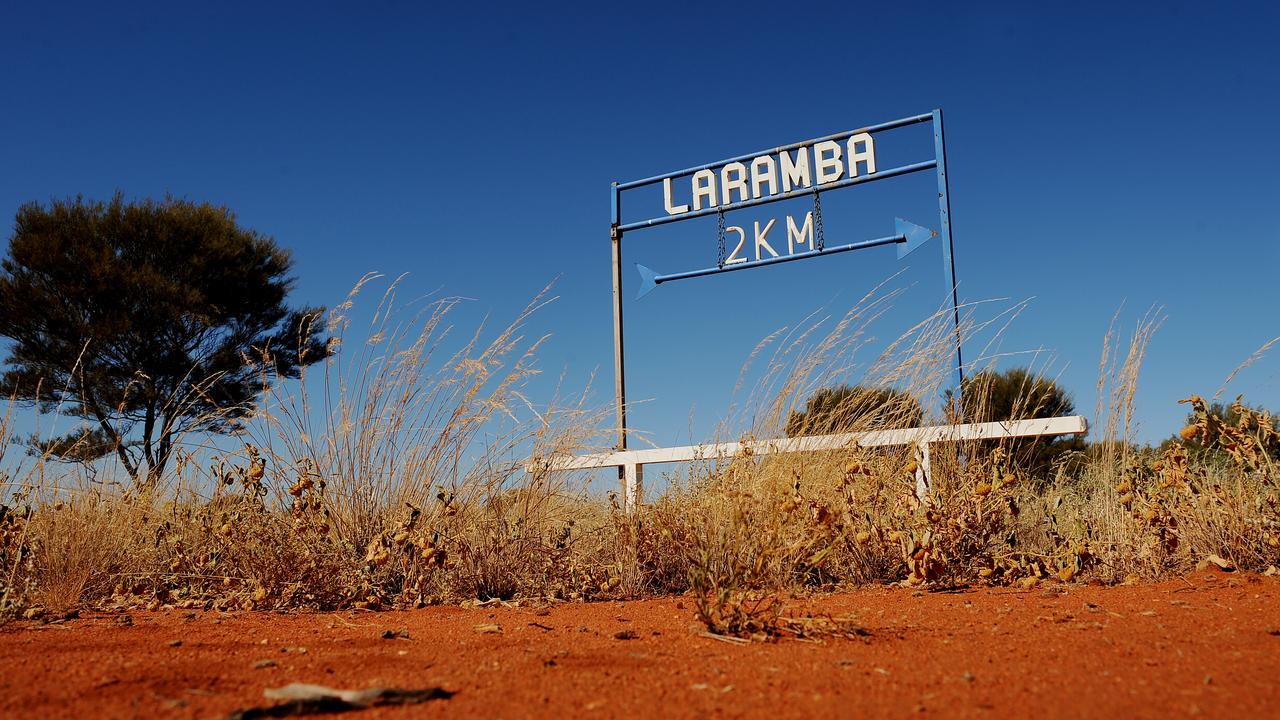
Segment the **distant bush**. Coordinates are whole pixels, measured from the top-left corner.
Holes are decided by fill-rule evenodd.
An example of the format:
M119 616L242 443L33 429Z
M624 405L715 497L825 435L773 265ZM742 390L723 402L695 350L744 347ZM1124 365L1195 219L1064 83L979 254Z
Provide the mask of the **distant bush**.
M791 412L785 426L785 432L790 437L868 430L917 427L921 424L923 413L918 399L907 393L891 388L872 388L859 385L838 385L817 390L807 401L804 410Z
M962 422L973 423L1060 417L1075 414L1075 406L1070 394L1053 380L1036 375L1026 368L1012 368L1004 371L985 370L965 378L961 394L962 402L959 415ZM1009 453L1027 465L1033 475L1043 475L1064 455L1085 450L1086 444L1082 437L1049 436L1040 438L1018 440L1004 443ZM953 400L954 393L947 391L948 401Z

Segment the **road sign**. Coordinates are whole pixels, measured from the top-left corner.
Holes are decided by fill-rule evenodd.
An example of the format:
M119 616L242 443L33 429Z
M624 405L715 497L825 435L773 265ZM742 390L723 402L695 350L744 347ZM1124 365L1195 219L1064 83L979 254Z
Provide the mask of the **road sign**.
M963 381L963 364L941 109L931 112L739 156L612 186L611 230L614 316L615 388L619 451L627 449L622 298L622 238L626 233L714 214L718 217L719 255L715 266L663 275L637 264L641 282L636 298L642 297L663 283L894 244L901 258L932 237L941 238L945 281L950 293L955 330L957 391ZM893 235L832 247L824 246L820 193L929 170L936 172L940 227L938 232L897 218ZM876 133L924 123L933 124L934 158L881 170L876 158ZM800 222L787 215L785 228L778 226L775 218L762 225L755 220L750 237L745 227L724 224L728 212L805 196L812 196L815 208ZM625 222L621 215L624 192L660 184L662 188L662 206L646 210L643 217Z

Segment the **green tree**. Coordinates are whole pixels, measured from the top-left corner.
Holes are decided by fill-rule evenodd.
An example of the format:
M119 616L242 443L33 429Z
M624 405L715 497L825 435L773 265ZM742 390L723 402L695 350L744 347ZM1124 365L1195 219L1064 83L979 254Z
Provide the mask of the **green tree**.
M1034 374L1025 368L1012 368L1001 372L991 370L981 371L965 378L961 391L962 402L961 422L974 423L1057 417L1075 414L1075 406L1068 392L1052 380ZM1051 437L1009 441L1007 445L1015 456L1022 458L1034 472L1043 472L1065 453L1084 450L1086 446L1082 437ZM948 400L953 399L953 391L947 391Z
M791 412L785 426L785 432L790 437L839 433L857 430L869 430L916 427L922 422L923 413L918 399L904 392L891 388L871 388L859 385L842 385L818 389L809 397L804 410Z
M153 483L164 473L178 439L191 432L232 433L240 429L266 382L299 376L302 368L329 355L318 307L291 309L284 302L293 284L291 255L270 238L239 226L229 209L170 198L126 203L118 192L108 204L76 199L20 207L6 257L0 264L0 335L12 340L5 360L4 387L22 401L33 403L43 412L57 411L83 419L84 425L62 436L32 442L57 459L89 463L114 453L137 485Z
M1056 417L1074 414L1074 404L1069 394L1052 380L1034 375L1026 368L1012 368L1002 372L982 371L965 378L962 388L963 408L963 421L972 423ZM948 398L952 397L952 391L947 391Z

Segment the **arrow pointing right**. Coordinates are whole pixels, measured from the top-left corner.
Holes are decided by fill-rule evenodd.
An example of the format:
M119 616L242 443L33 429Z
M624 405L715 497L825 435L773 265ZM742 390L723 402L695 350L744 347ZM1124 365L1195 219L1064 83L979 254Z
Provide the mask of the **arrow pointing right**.
M636 299L642 298L661 284L666 282L751 268L890 244L898 244L898 255L900 259L937 234L932 230L895 217L895 235L850 244L767 258L759 260L662 275L643 265L635 264L640 277L640 287L637 292Z
M901 218L893 218L893 228L900 236L905 237L906 241L897 247L897 259L905 258L917 247L922 246L929 238L938 237L938 233L934 232L930 229Z
M901 218L895 218L895 231L906 238L905 243L899 244L897 250L899 259L903 258L928 240L937 236L936 232L926 227L917 225Z

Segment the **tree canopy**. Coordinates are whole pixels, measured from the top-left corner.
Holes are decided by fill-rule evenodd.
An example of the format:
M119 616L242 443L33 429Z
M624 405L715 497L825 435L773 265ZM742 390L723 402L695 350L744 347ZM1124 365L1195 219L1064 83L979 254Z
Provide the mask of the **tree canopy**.
M1075 407L1070 395L1053 380L1034 375L1027 368L1012 368L1002 372L984 370L965 378L962 388L963 410L963 421L971 423L1058 417L1075 413Z
M5 389L46 411L81 417L85 425L60 437L36 440L40 449L59 459L89 462L114 453L136 483L155 482L173 454L175 440L190 432L230 433L239 429L265 384L277 378L297 378L305 366L324 359L329 353L319 307L290 308L284 302L294 283L291 256L270 238L240 226L228 208L171 198L126 203L119 192L107 203L77 198L48 204L28 203L19 209L6 256L0 263L0 335L10 339L3 378Z
M791 437L826 434L864 430L917 427L922 420L923 413L918 399L904 392L891 388L873 388L860 385L842 385L820 388L809 397L804 410L791 412L785 426L785 433Z
M1074 414L1075 408L1071 395L1053 380L1034 374L1026 368L1012 368L1004 371L984 370L965 378L961 391L962 403L961 422L972 423L1058 417ZM1023 439L1005 442L1011 452L1021 455L1036 472L1048 469L1056 459L1068 452L1083 450L1085 446L1082 438L1053 436L1048 438ZM952 391L947 391L949 400L953 397Z

